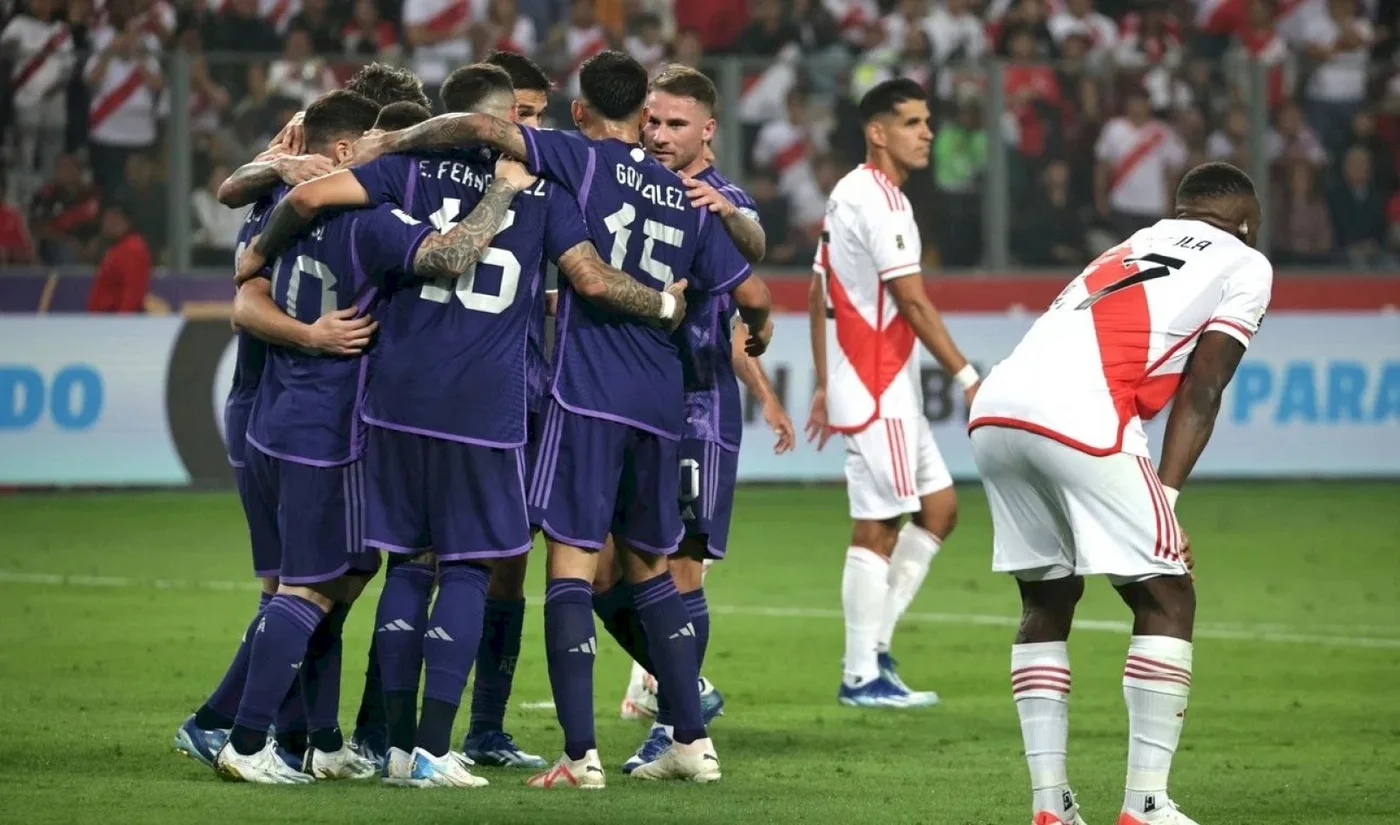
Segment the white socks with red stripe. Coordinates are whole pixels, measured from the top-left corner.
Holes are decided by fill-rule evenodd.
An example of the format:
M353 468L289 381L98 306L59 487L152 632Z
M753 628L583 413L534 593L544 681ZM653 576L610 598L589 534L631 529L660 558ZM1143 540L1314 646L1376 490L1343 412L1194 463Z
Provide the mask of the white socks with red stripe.
M844 678L846 684L853 687L865 684L878 676L877 642L889 591L889 561L867 548L850 546L847 553L842 580L842 598L846 632L845 637Z
M888 566L887 579L889 588L877 643L877 650L883 653L888 651L897 624L920 589L927 575L931 563L941 548L941 539L910 522L901 529Z
M1054 813L1067 822L1072 820L1074 804L1067 777L1068 704L1071 685L1070 663L1065 641L1012 645L1011 678L1013 695L1020 720L1033 793L1033 811Z
M1124 810L1145 813L1166 807L1168 780L1172 760L1180 739L1191 681L1192 643L1165 636L1132 636L1123 675L1123 690L1129 714L1129 745Z

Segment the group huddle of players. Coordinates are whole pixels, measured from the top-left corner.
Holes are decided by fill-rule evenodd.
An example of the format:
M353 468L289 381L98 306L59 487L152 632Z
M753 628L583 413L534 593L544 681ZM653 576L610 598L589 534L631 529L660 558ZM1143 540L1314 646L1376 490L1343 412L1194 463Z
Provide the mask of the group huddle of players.
M725 554L741 430L740 379L763 405L782 452L792 447L792 427L757 361L772 334L767 287L749 268L763 253L763 235L748 197L710 166L716 94L709 79L677 66L654 79L631 57L607 51L584 64L572 113L579 132L539 129L550 81L529 59L503 52L452 73L440 91L448 115L432 119L420 83L407 71L376 65L314 102L265 155L232 175L219 194L228 205L254 204L240 236L234 322L239 331L237 370L226 410L226 433L265 593L222 684L176 733L176 747L230 779L277 785L380 775L389 785L475 787L488 782L468 770L474 763L543 769L528 781L533 787L604 787L593 724L594 614L654 681L656 725L623 770L640 779L719 780L721 767L705 728L724 700L700 675L710 624L702 584L705 564ZM550 684L566 741L554 765L517 747L503 726L523 624L525 556L540 528L549 544L545 629ZM348 610L380 566L381 550L388 559L361 709L349 742L338 724L342 631ZM459 752L449 740L471 668L476 667L469 733ZM545 312L558 317L552 357L545 355ZM559 267L558 293L544 290L546 262Z

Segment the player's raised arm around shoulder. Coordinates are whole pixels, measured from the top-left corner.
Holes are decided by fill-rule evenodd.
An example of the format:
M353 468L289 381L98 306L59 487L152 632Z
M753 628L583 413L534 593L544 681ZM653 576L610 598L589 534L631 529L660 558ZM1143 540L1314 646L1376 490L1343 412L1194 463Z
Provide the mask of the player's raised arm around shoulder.
M359 165L387 153L414 153L448 150L472 143L486 143L519 160L526 160L526 139L516 124L483 113L451 113L437 116L409 128L365 137L356 143L350 165Z
M329 207L350 207L370 205L372 201L369 194L356 176L347 170L341 170L320 178L298 184L281 200L268 216L263 232L239 259L235 283L243 283L289 246L313 221L322 209Z
M535 179L526 173L518 163L504 159L497 164L496 175L470 214L446 233L432 233L419 244L413 263L412 275L422 278L457 278L476 264L499 230L516 194L534 183Z
M692 205L698 208L705 208L718 217L727 232L745 258L752 264L760 263L766 255L766 235L757 218L757 213L746 197L739 203L708 183L695 179L685 178L682 182L689 189L688 196ZM726 187L732 191L734 187Z
M749 333L745 350L751 355L762 355L771 340L772 326L770 322L771 296L765 282L753 275L751 266L721 227L716 227L717 221L707 219L707 212L700 212L696 253L692 266L694 283L691 287L716 295L730 293Z
M249 204L268 194L281 182L293 186L329 173L334 170L334 163L328 158L320 154L294 155L270 150L232 173L220 186L217 196L219 202L228 207L235 208Z
M272 344L327 355L358 355L368 344L378 325L368 316L356 318L358 310L352 307L327 313L313 324L305 324L288 315L271 298L271 283L267 278L259 277L242 284L235 297L232 319L234 326Z
M1206 325L1189 359L1183 379L1174 396L1165 431L1159 475L1172 504L1210 438L1224 393L1264 315L1271 295L1272 268L1263 255L1251 252L1247 261L1227 276L1222 300Z

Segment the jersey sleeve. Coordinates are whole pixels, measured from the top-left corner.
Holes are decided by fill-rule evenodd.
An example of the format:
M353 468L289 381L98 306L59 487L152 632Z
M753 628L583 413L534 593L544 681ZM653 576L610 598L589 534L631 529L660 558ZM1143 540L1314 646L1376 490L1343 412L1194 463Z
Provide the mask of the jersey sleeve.
M393 204L383 204L361 212L356 216L351 235L351 259L355 267L372 283L378 286L392 285L400 274L409 275L413 274L413 260L423 239L433 231L432 227L413 218Z
M545 200L544 248L546 257L552 262L557 262L558 258L577 245L590 239L583 215L573 197L556 185L548 185Z
M917 227L907 200L901 209L891 209L883 194L878 202L858 205L857 212L865 246L870 255L879 279L884 282L922 272L920 243Z
M708 212L700 212L702 217L697 240L697 251L693 265L692 282L693 288L716 295L730 292L750 276L752 271L748 262L717 220L708 220Z
M594 151L585 138L577 132L519 126L527 148L525 162L531 174L538 175L557 182L576 197L589 177L590 156Z
M417 170L417 162L413 158L396 155L388 155L376 159L365 165L351 168L351 173L368 194L369 202L374 205L392 203L411 210L412 204L405 201Z
M1250 260L1226 278L1220 303L1205 326L1205 331L1218 331L1230 335L1247 348L1253 336L1257 331L1265 313L1271 296L1272 280L1272 266L1263 255L1251 255Z

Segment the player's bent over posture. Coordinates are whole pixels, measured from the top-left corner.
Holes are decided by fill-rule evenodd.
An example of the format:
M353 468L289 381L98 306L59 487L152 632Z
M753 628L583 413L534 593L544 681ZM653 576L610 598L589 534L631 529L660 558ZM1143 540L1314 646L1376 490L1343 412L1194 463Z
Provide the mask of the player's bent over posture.
M1221 398L1268 306L1272 279L1271 263L1254 248L1261 213L1252 182L1243 172L1225 163L1208 163L1187 172L1176 193L1176 217L1160 221L1104 253L1067 286L1007 359L991 370L971 409L972 450L987 492L994 528L994 569L1017 577L1024 613L1011 655L1011 688L1021 722L1033 793L1033 825L1082 825L1065 770L1071 669L1066 644L1085 575L1106 575L1135 616L1122 681L1130 721L1126 791L1118 825L1195 825L1168 796L1168 775L1183 726L1192 677L1192 641L1195 601L1189 543L1173 512L1177 495L1210 437ZM1143 424L1171 402L1159 469L1153 471Z
M837 698L844 706L907 708L937 704L937 693L910 690L897 675L889 648L896 625L921 587L931 563L956 523L957 503L951 477L931 436L924 411L917 345L920 341L962 386L970 402L978 375L960 352L928 298L921 274L921 242L910 204L899 188L913 170L927 168L932 137L924 89L910 79L894 79L875 86L861 100L868 162L845 176L832 191L814 269L810 308L813 355L818 379L807 433L824 445L831 431L843 434L847 453L845 470L853 529L841 586L846 629L844 674ZM823 289L835 316L837 351L829 383L826 366L826 310ZM913 517L901 530L900 521L906 512Z

